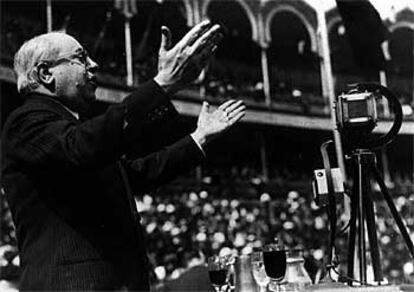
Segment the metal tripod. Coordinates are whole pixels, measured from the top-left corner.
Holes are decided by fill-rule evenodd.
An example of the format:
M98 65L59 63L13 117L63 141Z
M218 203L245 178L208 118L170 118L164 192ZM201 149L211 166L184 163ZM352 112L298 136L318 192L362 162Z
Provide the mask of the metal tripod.
M384 198L401 233L408 249L414 260L414 246L409 234L396 208L379 171L376 165L376 159L375 155L372 151L364 149L356 149L351 156L352 164L354 167L353 186L351 200L351 210L350 227L348 249L348 266L347 275L350 280L354 278L354 267L356 240L357 239L360 279L361 283L366 284L367 279L366 275L367 261L366 255L367 251L366 247L365 234L368 234L369 248L374 274L374 279L379 285L383 278L380 255L378 244L375 221L374 207L372 195L370 191L370 180L371 174L380 187L381 193ZM352 286L352 280L347 283Z

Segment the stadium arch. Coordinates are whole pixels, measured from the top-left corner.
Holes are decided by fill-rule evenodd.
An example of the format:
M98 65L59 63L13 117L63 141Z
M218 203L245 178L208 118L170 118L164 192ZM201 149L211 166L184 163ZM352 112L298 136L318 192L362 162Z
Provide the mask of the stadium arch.
M251 37L253 41L258 42L259 40L259 34L258 21L253 12L253 10L246 1L240 0L234 0L232 1L237 3L242 7L246 14L251 26L251 30L252 34ZM203 17L207 17L207 14L209 6L214 0L205 0L207 1L203 1L201 9L201 16Z
M271 23L276 14L283 12L288 12L292 13L302 22L306 29L309 35L311 43L311 49L313 52L317 52L318 45L317 44L316 23L312 24L309 14L314 12L313 8L309 7L305 8L307 5L303 8L299 8L292 4L293 3L282 3L278 5L273 6L268 13L264 14L263 13L264 33L264 39L266 43L271 43ZM262 11L266 11L264 6ZM307 11L307 12L302 11L304 10Z

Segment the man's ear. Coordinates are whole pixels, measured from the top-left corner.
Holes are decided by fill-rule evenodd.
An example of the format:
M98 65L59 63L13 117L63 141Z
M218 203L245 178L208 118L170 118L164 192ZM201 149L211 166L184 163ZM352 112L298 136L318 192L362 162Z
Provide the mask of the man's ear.
M52 73L50 72L49 68L46 63L42 63L37 66L37 73L40 84L41 82L45 87L49 87L53 84L54 80L54 77Z

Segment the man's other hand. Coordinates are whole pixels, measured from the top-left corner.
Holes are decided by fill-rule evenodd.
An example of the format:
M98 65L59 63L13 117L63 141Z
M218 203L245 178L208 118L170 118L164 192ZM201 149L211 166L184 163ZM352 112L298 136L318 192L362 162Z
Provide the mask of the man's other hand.
M198 119L197 125L197 129L192 134L192 136L201 146L208 142L220 134L226 131L242 118L245 114L246 107L241 100L238 101L234 100L230 100L220 105L217 109L211 112L209 110L209 102L203 102L201 110Z
M161 29L162 34L161 39L161 46L159 51L158 72L154 79L167 93L174 93L198 77L211 58L223 36L220 32L220 25L212 25L208 20L200 23L193 27L175 46L171 48L171 32L165 25Z

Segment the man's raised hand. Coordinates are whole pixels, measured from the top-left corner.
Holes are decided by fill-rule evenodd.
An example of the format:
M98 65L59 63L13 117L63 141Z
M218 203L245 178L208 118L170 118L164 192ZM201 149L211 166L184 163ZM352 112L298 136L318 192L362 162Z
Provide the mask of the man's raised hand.
M198 118L197 127L195 131L192 135L194 139L198 141L200 145L202 145L219 135L225 132L237 122L245 115L246 107L241 100L229 100L221 105L215 110L210 113L208 102L203 102L201 110Z
M200 23L195 26L173 47L171 47L171 32L165 25L161 29L161 44L159 52L158 69L158 73L154 79L167 93L174 93L181 89L186 85L197 78L212 56L223 36L220 32L220 25L212 25L208 20Z

